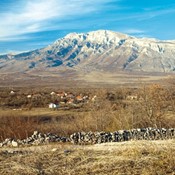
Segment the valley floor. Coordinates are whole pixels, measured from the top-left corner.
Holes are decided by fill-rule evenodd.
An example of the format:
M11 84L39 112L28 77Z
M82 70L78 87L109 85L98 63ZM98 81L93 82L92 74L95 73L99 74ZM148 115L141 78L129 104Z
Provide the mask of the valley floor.
M85 174L94 175L98 174L101 175L113 175L117 174L124 175L142 175L164 175L166 174L171 175L175 175L175 140L167 140L165 141L161 140L159 141L134 141L115 143L109 143L93 145L82 145L60 144L53 144L40 146L36 146L20 148L0 148L0 174L16 175L37 175L35 174L44 175L87 175Z
M0 71L0 87L41 87L46 86L53 87L57 86L64 87L74 87L78 88L83 87L96 87L94 88L101 87L114 87L117 85L125 86L128 87L139 86L143 84L159 83L165 85L171 85L172 81L172 78L174 82L174 74L167 73L135 72L130 72L118 71L114 72L96 71L92 71L88 72L78 71L76 72L72 70L73 71L63 72L56 71L48 72L43 72L39 71L39 75L37 70L37 72L29 73L21 73L17 72L11 73L1 73Z

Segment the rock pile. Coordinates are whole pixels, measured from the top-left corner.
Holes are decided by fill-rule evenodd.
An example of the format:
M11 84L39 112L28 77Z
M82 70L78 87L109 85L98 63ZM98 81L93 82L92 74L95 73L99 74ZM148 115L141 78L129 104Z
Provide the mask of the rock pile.
M35 145L46 144L52 142L68 142L69 140L69 138L57 136L57 135L51 133L43 134L37 131L33 131L35 132L31 136L27 138L22 140L18 139L17 140L10 138L5 139L4 141L0 143L0 147L8 146L11 147L17 147L21 145Z
M175 128L168 129L162 128L159 129L155 128L138 128L140 129L125 130L121 130L113 132L79 132L75 133L70 136L70 139L73 144L93 144L111 142L119 142L133 140L160 140L171 139L175 138Z

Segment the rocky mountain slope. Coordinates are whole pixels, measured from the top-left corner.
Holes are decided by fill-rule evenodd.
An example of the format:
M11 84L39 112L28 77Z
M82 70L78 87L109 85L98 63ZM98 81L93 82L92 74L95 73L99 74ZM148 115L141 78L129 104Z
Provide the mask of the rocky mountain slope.
M115 32L102 30L85 33L71 33L67 35L63 38L59 39L52 44L45 48L40 49L28 52L21 53L16 55L9 54L0 56L0 72L28 72L40 70L41 71L51 71L49 70L58 71L64 69L69 69L77 71L89 72L94 71L102 71L115 72L123 70L135 71L150 72L171 72L175 71L175 40L167 41L163 41L154 39L144 38L138 38Z

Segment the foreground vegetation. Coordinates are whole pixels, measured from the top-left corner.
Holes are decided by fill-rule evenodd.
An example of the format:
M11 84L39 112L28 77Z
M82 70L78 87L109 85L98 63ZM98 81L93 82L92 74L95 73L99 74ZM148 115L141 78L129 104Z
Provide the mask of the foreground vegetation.
M143 86L139 88L127 88L93 89L61 89L57 88L29 89L23 88L13 89L14 93L10 93L11 89L0 89L0 132L1 140L10 137L23 139L32 134L35 129L41 132L52 132L61 136L68 136L73 133L79 131L113 131L123 129L127 129L147 127L163 127L168 128L175 127L175 87L164 87L156 84L148 86ZM48 103L62 100L56 95L51 95L51 91L64 91L62 90L72 92L77 95L79 94L88 95L89 99L87 103L77 103L72 105L66 104L62 105L58 110L54 110L48 109ZM27 98L27 94L32 94L32 98ZM95 101L91 100L94 95L97 96Z
M108 143L104 144L87 146L83 146L63 145L59 144L43 146L38 146L27 148L17 148L9 149L5 148L0 150L0 175L12 175L10 174L17 175L37 175L65 175L69 174L74 175L83 175L87 174L96 175L107 175L119 174L124 175L124 174L131 175L166 175L173 175L175 172L175 140L167 140L165 141L133 141L117 143Z

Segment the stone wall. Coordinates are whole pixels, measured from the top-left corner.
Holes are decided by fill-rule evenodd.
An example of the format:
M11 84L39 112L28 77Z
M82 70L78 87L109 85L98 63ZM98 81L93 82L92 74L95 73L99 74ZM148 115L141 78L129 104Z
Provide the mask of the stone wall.
M119 142L133 140L160 140L171 139L175 138L175 128L166 129L164 128L156 129L158 128L138 128L140 129L125 130L121 130L113 132L79 132L75 133L70 136L70 139L73 144L93 144L111 142Z
M47 144L53 142L69 142L70 140L70 139L65 137L61 137L55 134L50 133L44 134L41 133L37 131L34 131L34 132L31 136L27 138L22 140L19 139L15 140L17 139L8 138L4 140L4 141L0 143L0 147L9 146L9 147L13 147L32 145L36 145Z
M158 140L175 139L175 128L166 129L164 128L138 128L140 129L122 130L121 130L113 132L80 132L74 133L68 137L61 137L55 134L50 133L44 134L41 133L35 130L32 136L22 140L18 139L17 140L9 138L5 139L4 141L0 143L0 147L8 146L11 147L15 147L29 145L37 145L46 144L54 142L70 142L74 144L94 144L110 142L118 142L134 140Z

